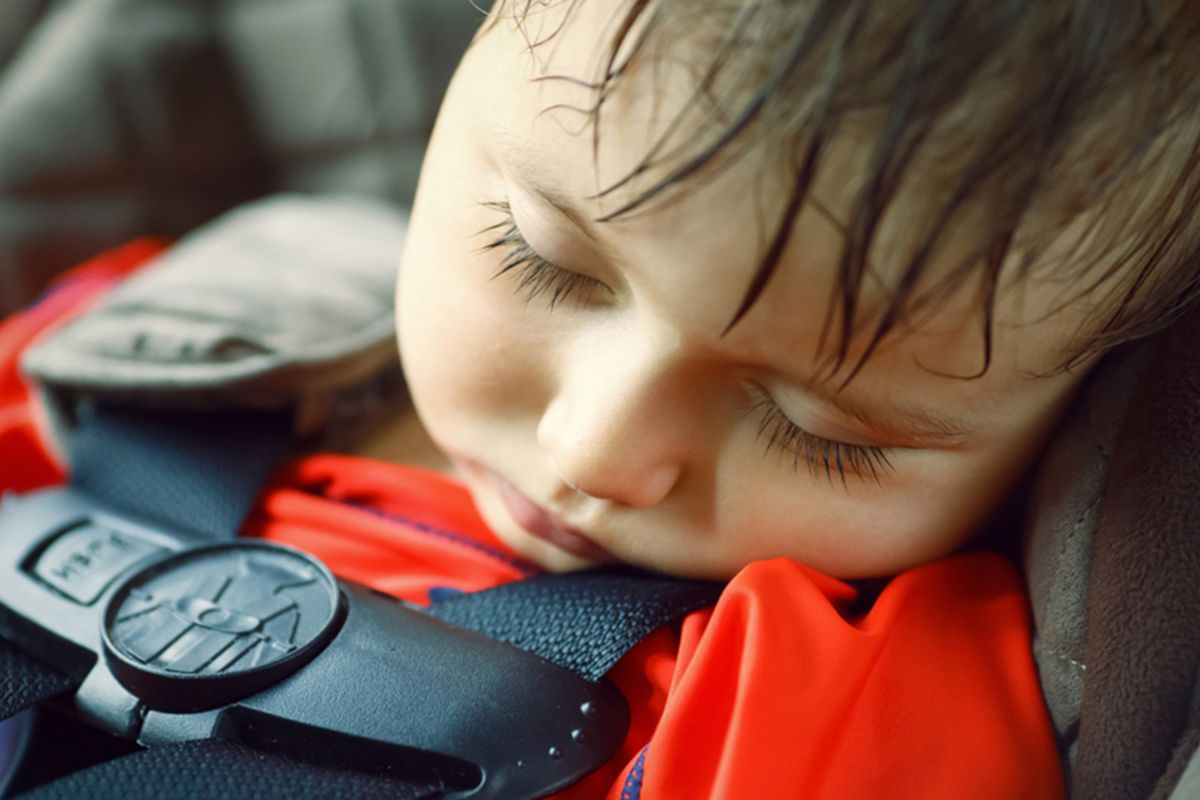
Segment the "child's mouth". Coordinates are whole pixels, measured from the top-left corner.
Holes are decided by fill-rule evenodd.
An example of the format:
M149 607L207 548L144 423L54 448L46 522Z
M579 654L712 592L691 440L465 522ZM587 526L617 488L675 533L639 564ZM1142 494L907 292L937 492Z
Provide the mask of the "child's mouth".
M518 489L497 475L496 480L502 501L512 518L529 534L573 555L598 563L614 561L614 557L584 534L561 524L545 510L533 502Z

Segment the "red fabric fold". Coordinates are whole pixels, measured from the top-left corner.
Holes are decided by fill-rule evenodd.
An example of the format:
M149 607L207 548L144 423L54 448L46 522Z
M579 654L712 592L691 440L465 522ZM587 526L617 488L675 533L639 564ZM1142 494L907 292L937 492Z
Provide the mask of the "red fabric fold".
M838 598L822 591L809 570L783 559L753 564L736 577L711 613L692 615L685 623L671 698L646 757L643 797L1011 798L1062 797L1064 792L1056 750L1029 651L1030 629L1019 577L1005 560L992 554L970 554L906 572L890 583L865 617L847 620L840 612Z

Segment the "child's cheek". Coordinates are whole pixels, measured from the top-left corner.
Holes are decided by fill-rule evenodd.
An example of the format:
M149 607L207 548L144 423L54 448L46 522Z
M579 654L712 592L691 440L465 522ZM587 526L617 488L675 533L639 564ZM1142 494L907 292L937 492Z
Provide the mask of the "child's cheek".
M424 237L425 231L415 224L397 293L399 347L416 408L434 439L444 448L475 457L480 446L492 446L500 426L511 425L536 412L545 378L539 366L538 349L518 320L522 306L504 280L491 280L493 269L487 257L466 252L454 258L435 258L436 241L461 241L461 235Z

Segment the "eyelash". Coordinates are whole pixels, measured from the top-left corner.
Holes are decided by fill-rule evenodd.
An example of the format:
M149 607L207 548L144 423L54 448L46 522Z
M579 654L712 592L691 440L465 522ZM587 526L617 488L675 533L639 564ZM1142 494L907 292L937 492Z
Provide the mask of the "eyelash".
M605 285L590 277L558 267L537 254L525 239L516 224L508 201L484 202L485 207L501 212L505 216L501 221L480 231L480 235L498 230L493 239L482 247L483 251L504 250L505 254L499 270L493 275L493 279L510 274L516 282L516 292L528 303L542 296L547 296L547 310L552 310L568 300L574 305L587 306L597 292L609 291Z
M881 474L895 469L885 448L834 441L808 432L792 421L765 390L755 386L756 397L749 413L759 414L758 439L766 439L765 455L775 449L781 457L790 456L792 470L798 472L802 461L814 477L824 476L832 484L835 472L843 486L847 486L847 467L857 476L879 484Z
M765 389L756 386L756 399L749 412L760 415L758 438L767 440L764 456L774 450L782 457L790 455L792 470L798 472L802 461L814 477L825 476L832 484L835 471L843 486L847 485L847 467L858 477L868 478L878 484L882 473L894 470L886 449L881 447L850 444L827 439L808 432L790 420ZM577 305L586 305L598 291L611 291L602 283L592 278L560 268L538 255L525 239L516 224L508 201L483 202L483 206L504 214L502 221L482 229L477 235L495 232L494 237L481 248L484 252L499 250L506 252L500 267L492 279L510 274L516 281L515 291L528 303L548 293L547 310L552 310L568 300Z

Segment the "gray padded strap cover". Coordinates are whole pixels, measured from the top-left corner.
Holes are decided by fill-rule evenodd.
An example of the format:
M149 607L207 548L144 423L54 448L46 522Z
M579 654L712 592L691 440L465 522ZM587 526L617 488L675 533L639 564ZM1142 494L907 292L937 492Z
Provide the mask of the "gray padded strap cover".
M289 196L259 202L229 213L185 238L151 265L112 291L98 306L30 349L21 364L28 375L53 391L158 407L287 407L313 395L335 392L397 365L393 312L393 284L406 227L404 214L381 202L362 199Z

